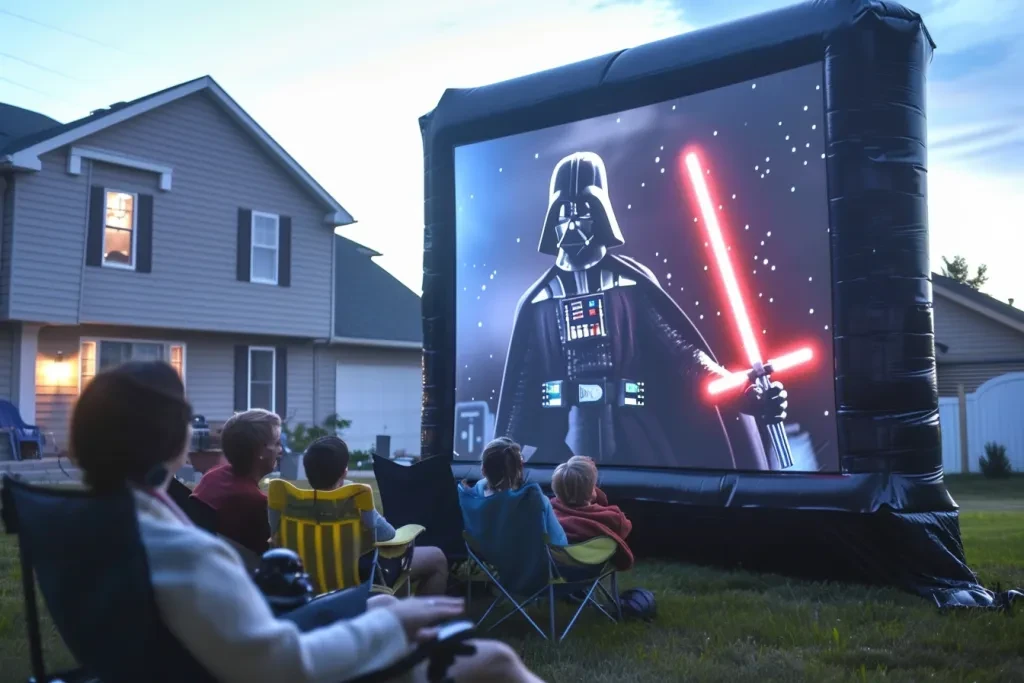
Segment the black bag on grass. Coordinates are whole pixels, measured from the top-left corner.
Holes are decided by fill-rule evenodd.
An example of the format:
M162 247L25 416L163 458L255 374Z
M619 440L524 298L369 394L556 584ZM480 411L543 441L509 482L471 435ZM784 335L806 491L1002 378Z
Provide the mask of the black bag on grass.
M642 588L632 588L622 592L619 597L620 605L624 619L635 619L647 621L653 620L656 615L656 602L652 592Z

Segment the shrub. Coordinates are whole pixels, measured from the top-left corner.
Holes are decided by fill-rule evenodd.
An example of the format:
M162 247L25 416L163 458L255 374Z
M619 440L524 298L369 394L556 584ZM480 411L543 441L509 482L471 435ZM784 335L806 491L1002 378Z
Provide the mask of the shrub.
M349 470L373 470L373 458L376 450L372 449L366 451L358 450L351 452Z
M1011 464L1006 454L1006 446L995 442L989 442L985 444L985 456L981 456L979 462L982 473L986 478L995 479L999 479L1010 478L1012 471Z
M326 417L320 426L308 426L304 423L298 423L293 426L287 423L282 425L282 432L286 437L290 450L294 453L303 453L309 445L318 439L327 436L339 434L345 429L351 426L351 421L340 418L337 414L331 414Z

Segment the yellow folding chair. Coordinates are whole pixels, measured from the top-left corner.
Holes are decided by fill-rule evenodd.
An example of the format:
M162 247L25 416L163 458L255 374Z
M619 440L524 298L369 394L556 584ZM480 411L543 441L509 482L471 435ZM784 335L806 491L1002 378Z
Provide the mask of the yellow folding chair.
M409 572L415 540L425 529L418 525L407 525L397 530L393 540L375 543L374 529L363 523L363 514L374 509L372 488L364 484L351 484L329 491L302 489L283 479L271 479L268 488L268 506L281 515L278 544L299 554L318 592L323 593L351 587L370 580L372 592L393 595L404 587L406 594L411 594ZM381 558L399 559L402 567L392 582L387 583L379 562ZM360 557L372 553L370 577L360 577Z

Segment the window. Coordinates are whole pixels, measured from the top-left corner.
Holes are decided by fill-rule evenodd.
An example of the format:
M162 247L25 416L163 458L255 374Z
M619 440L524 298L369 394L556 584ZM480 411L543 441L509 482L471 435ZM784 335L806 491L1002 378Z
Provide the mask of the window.
M261 408L275 413L276 381L276 349L269 347L250 347L248 362L248 409Z
M277 285L279 270L280 222L279 216L253 211L252 216L251 251L251 271L250 282Z
M147 361L162 360L170 364L185 381L185 345L180 343L122 340L101 340L83 339L81 343L79 356L81 385L83 387L99 372L129 361Z
M106 190L105 195L104 210L103 265L116 268L135 269L136 253L137 198L134 194L111 190Z

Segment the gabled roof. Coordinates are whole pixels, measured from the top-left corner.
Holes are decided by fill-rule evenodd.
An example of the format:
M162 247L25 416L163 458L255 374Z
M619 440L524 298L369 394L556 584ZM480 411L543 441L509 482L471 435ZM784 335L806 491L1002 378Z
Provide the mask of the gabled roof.
M332 342L377 347L418 349L422 347L422 313L420 297L375 262L372 257L378 253L343 237L335 236L335 326Z
M39 114L11 107L35 117L35 125L21 126L19 136L4 140L2 132L5 119L16 120L16 116L0 110L0 170L6 168L23 171L38 171L42 169L40 155L68 145L119 123L195 93L205 91L274 159L329 210L324 222L334 226L347 225L356 222L350 213L306 171L264 130L208 75L130 101L118 103L66 124L60 124ZM49 126L42 126L43 120L53 123Z
M991 319L1001 323L1019 332L1024 333L1024 311L1017 308L946 276L932 273L932 280L934 293L948 300L955 302Z
M60 125L57 121L39 113L12 105L0 103L0 155L4 149L14 141Z

